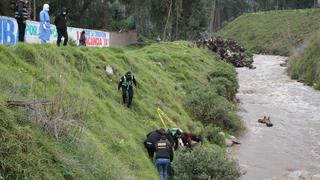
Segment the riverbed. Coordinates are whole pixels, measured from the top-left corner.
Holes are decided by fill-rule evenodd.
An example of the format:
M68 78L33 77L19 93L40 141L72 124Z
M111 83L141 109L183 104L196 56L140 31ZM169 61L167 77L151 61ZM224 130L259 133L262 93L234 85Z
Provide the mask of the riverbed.
M285 173L300 170L304 170L314 174L320 174L320 92L299 82L290 79L287 74L286 67L281 67L280 64L286 61L287 57L259 55L255 55L254 60L255 71L247 68L241 68L237 69L240 87L239 92L237 96L240 101L240 114L247 129L240 138L241 145L235 146L231 149L231 153L239 162L241 166L246 172L242 179L246 180L265 179L279 177ZM274 125L273 127L266 127L266 125L258 123L258 119L264 116L270 116L271 120Z

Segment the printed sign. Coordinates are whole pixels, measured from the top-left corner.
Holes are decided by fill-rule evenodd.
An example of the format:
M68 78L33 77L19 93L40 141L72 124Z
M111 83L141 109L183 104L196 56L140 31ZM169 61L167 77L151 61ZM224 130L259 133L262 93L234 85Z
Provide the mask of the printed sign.
M16 20L12 18L4 17L0 16L0 44L8 44L13 45L17 42L17 38L18 30Z
M78 45L80 37L82 31L85 31L86 39L86 45L96 47L110 47L110 33L108 32L94 30L68 27L69 40L74 40ZM18 41L18 25L15 19L8 17L0 16L0 44L11 45L15 45ZM25 42L30 43L40 43L39 34L39 29L40 23L35 21L27 21L27 24L25 34ZM55 25L51 25L51 32L50 39L48 43L55 43L57 39L57 31Z
M78 44L82 31L85 31L86 40L86 44L87 46L100 47L109 47L110 39L110 33L101 31L92 30L88 29L84 29L68 27L68 33L73 39L74 41L75 39Z

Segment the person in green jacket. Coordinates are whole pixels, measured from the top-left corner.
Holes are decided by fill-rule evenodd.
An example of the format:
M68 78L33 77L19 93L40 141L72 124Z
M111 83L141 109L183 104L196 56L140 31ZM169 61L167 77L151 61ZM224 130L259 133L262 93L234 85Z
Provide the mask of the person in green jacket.
M118 85L118 90L122 89L122 93L123 101L124 105L126 103L127 95L128 93L128 100L127 107L130 108L131 106L134 93L133 87L138 85L133 74L129 71L123 76L122 76Z

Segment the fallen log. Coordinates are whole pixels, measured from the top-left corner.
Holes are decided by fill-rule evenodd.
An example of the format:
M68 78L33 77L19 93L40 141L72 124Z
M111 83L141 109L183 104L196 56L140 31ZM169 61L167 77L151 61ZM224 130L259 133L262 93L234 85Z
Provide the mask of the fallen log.
M52 103L51 101L47 100L30 100L26 101L7 101L7 106L10 107L29 107L37 105L51 105Z
M272 127L273 125L270 119L270 117L267 118L265 115L263 119L258 119L258 122L264 124L268 125L266 126L268 127Z

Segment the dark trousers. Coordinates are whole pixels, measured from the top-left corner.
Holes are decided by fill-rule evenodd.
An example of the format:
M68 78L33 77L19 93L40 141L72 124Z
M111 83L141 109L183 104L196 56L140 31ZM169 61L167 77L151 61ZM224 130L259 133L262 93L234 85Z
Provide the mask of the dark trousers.
M153 160L154 154L156 150L153 144L149 142L146 142L145 140L144 145L147 150L149 157L149 159Z
M60 46L61 41L62 37L64 37L64 41L63 45L66 46L68 42L68 35L67 30L57 29L58 37L57 41L57 45Z
M24 42L25 36L26 23L22 22L24 21L18 20L17 21L18 27L18 31L19 35L18 33L19 42Z
M130 85L127 89L127 86L122 86L122 93L123 101L124 105L126 103L127 95L127 93L129 97L128 101L127 106L128 107L130 108L131 106L134 93L132 85L131 87Z

